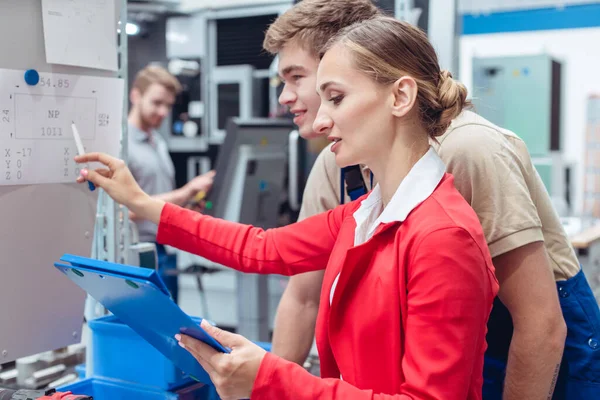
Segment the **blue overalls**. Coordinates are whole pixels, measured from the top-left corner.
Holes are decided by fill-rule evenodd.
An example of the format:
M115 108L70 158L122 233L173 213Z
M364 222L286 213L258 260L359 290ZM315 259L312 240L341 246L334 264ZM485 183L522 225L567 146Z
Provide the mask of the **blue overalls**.
M581 269L578 274L568 280L556 282L562 312L568 329L562 362L554 393L553 400L600 400L600 309L583 271ZM509 349L513 331L512 319L508 310L497 297L489 318L487 339L488 347L485 355L484 372L483 400L501 400ZM345 199L344 185L352 201L368 192L359 166L342 168L341 179L340 204L344 204ZM373 184L373 177L371 173L371 189Z
M556 282L563 315L568 329L563 357L555 390L553 400L589 400L600 399L600 312L597 302L582 270L578 274L568 280ZM508 311L497 297L488 324L488 333L487 337L488 347L485 357L483 400L501 400L509 348L513 330L512 320Z

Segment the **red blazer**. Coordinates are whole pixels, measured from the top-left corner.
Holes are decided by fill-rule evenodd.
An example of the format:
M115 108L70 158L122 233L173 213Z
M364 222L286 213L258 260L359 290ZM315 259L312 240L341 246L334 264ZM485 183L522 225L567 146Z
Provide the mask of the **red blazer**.
M204 257L247 273L291 275L326 268L317 323L316 338L320 357L322 378L312 376L301 367L268 353L262 362L253 389L251 399L382 399L477 400L482 398L483 362L487 321L498 286L482 229L475 213L454 187L452 175L446 174L431 196L415 208L404 221L380 225L371 240L354 247L355 222L352 214L360 205L361 199L289 226L266 230L213 218L171 205L165 205L159 226L158 241ZM337 274L341 272L331 307L329 299L331 287Z

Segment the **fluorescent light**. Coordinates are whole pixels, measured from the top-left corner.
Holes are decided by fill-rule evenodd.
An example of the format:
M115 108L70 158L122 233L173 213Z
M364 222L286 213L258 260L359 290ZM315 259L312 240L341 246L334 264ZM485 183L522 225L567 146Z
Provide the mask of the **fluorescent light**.
M129 23L129 21L126 25L126 34L129 35L136 35L139 33L140 29L140 28L137 24Z

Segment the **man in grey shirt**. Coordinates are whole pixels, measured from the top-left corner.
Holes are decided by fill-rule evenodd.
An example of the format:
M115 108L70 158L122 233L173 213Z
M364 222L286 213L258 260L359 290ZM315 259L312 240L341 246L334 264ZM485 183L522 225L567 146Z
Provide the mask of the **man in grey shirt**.
M128 166L139 185L147 193L168 202L183 206L190 202L199 192L207 192L212 185L214 172L198 176L179 189L175 189L175 172L166 143L156 130L171 111L177 95L182 89L177 79L162 67L149 66L138 72L133 83L130 98L132 106L128 118ZM176 268L176 259L174 254L168 254L163 246L157 243L157 247L159 270L164 281L176 302L178 295L176 275L168 275L168 271ZM156 242L157 226L149 221L139 220L131 213L131 217L136 223L139 234L139 240L145 242Z

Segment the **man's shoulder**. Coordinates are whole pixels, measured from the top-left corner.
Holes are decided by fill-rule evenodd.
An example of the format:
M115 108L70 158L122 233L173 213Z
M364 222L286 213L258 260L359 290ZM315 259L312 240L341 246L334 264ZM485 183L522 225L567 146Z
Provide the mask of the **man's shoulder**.
M137 139L140 137L145 135L145 133L139 128L135 125L131 123L128 123L127 126L128 139Z
M514 132L500 127L479 115L470 111L463 111L452 123L448 130L441 136L438 139L434 146L442 158L454 157L455 153L457 157L465 158L476 157L488 157L500 153L504 154L509 153L519 153L521 148L525 146L523 141Z
M442 143L450 139L455 140L458 138L465 138L469 135L479 138L495 139L499 138L520 140L517 134L507 129L501 127L495 124L478 114L469 110L465 110L453 121L447 131L438 139Z
M128 123L127 133L127 137L128 147L134 151L142 147L145 142L147 138L146 133L135 126Z
M144 143L148 141L150 136L154 142L166 142L166 141L161 133L154 129L152 129L149 133L141 129L134 124L128 123L127 128L127 137L129 142Z

